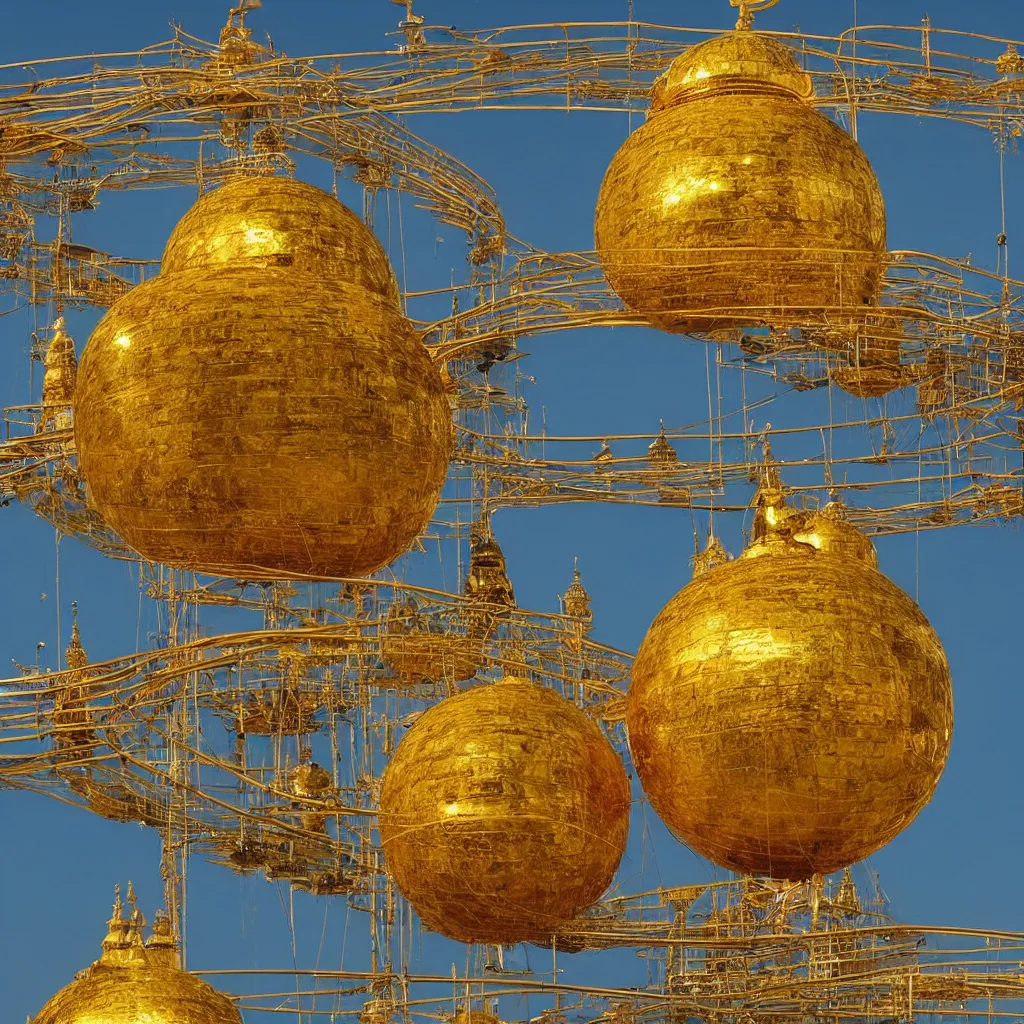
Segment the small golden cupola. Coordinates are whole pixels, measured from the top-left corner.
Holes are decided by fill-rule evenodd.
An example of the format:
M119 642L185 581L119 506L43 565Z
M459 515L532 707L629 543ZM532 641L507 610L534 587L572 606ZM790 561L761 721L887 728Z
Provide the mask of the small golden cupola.
M231 1001L205 982L180 968L177 941L170 921L164 913L157 913L149 940L144 939L145 920L136 904L133 890L130 884L127 897L132 911L126 920L119 887L100 958L48 1001L31 1022L35 1024L216 1024L241 1024L240 1014Z
M589 627L593 619L590 597L583 585L577 563L574 567L573 580L563 596L563 608L566 615Z
M647 460L654 467L660 469L670 469L678 464L678 456L674 448L667 438L663 420L658 437L649 445Z
M516 607L513 587L507 572L505 556L491 532L489 519L484 516L474 529L471 536L470 562L465 585L465 595L473 603L503 606L508 609Z
M43 358L44 372L42 391L42 413L39 428L45 431L65 429L72 425L72 408L78 373L78 362L73 338L66 332L64 317L57 317L52 328L52 335Z

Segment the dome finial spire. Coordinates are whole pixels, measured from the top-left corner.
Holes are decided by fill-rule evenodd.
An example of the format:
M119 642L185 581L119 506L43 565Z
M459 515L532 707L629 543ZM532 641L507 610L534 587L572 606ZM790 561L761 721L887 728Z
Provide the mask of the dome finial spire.
M779 465L773 455L769 435L770 423L761 438L763 455L759 470L759 480L754 502L756 508L753 526L752 537L755 541L775 532L782 520L787 517L785 490L779 471Z
M730 0L730 4L739 10L739 14L735 29L742 31L748 31L752 29L754 20L754 12L767 9L777 4L780 0Z
M73 670L83 668L88 662L88 656L83 646L78 621L78 602L74 600L71 604L72 612L72 632L70 641L65 650L65 661L68 668Z

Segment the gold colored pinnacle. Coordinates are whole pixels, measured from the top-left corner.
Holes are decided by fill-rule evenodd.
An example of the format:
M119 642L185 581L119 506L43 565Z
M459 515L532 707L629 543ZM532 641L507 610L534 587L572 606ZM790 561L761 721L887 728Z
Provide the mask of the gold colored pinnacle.
M730 0L731 6L739 9L739 16L736 26L737 30L752 30L755 12L767 9L777 4L780 0Z

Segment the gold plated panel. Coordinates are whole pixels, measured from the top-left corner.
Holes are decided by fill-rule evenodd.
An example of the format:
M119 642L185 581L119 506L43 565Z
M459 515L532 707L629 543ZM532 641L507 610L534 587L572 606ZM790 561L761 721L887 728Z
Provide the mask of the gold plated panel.
M75 437L90 502L109 525L146 558L180 567L251 579L293 573L324 577L359 576L373 572L403 553L430 520L444 481L452 445L451 413L438 372L399 306L386 257L369 230L333 198L300 182L246 177L202 198L171 235L164 272L123 297L99 323L83 353L75 397Z
M711 568L678 593L655 619L635 661L627 712L630 746L640 779L659 816L693 849L729 869L796 880L835 871L868 856L905 828L932 796L948 754L953 720L950 676L942 646L920 609L841 533L853 527L800 522L794 539L754 544L745 557Z
M493 943L548 942L554 932L598 898L609 885L625 848L630 806L629 785L622 762L600 730L583 712L552 690L525 681L508 679L495 684L478 686L429 708L402 739L383 776L380 801L379 834L388 871L427 927L460 941Z
M661 329L683 333L780 322L796 314L819 314L869 303L876 295L886 250L884 203L876 177L864 153L844 130L808 104L809 83L784 45L744 30L706 42L684 53L656 85L649 120L630 135L611 162L600 190L595 221L596 244L608 282L625 303Z

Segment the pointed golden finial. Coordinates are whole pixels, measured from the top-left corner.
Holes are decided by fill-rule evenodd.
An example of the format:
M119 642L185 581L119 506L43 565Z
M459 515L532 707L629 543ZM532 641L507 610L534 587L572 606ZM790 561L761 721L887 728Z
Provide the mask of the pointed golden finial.
M648 447L648 461L653 465L660 468L674 466L678 461L678 457L674 448L667 438L663 420L660 420L660 432L658 436Z
M748 31L752 29L754 21L754 12L765 10L777 4L780 0L730 0L730 5L739 10L739 14L736 26L737 31Z
M856 886L853 879L851 870L848 866L843 872L841 883L834 904L840 909L848 914L855 915L861 913L861 906Z
M573 581L563 596L563 608L566 615L579 620L584 624L589 625L593 618L589 595L582 584L578 564L578 559L574 559Z
M729 556L721 542L714 534L710 533L704 549L694 555L692 559L693 569L693 579L697 578L725 563L729 560Z
M758 488L754 498L756 508L751 539L757 541L772 533L787 515L785 495L778 464L774 459L769 439L766 432L762 440L763 455L760 467Z
M108 932L102 943L102 948L104 955L111 954L117 950L124 949L127 944L127 937L129 929L129 924L124 918L120 884L115 884L115 900L112 910L112 915L108 922Z
M88 656L82 644L80 630L78 622L78 606L77 601L73 601L71 606L73 619L71 638L65 650L65 664L70 669L79 669L88 664Z
M130 945L139 946L144 945L143 934L146 923L145 917L139 909L133 883L129 880L127 891L127 899L131 909L129 921L130 927L126 940Z

